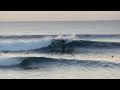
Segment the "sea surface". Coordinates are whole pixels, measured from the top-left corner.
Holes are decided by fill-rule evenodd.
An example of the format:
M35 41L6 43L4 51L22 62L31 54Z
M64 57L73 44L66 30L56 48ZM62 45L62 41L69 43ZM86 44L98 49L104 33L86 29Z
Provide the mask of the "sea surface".
M116 20L110 21L64 21L62 22L56 21L32 22L0 22L0 78L3 79L58 79L120 79L120 21Z

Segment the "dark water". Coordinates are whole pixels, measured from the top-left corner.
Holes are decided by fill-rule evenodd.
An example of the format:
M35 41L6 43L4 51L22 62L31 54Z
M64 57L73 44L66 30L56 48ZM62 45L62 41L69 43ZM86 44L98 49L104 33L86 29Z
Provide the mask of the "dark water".
M61 78L59 79L66 78L120 78L120 72L119 74L120 66L120 30L119 32L120 25L120 21L94 21L90 22L24 22L4 23L0 23L0 74L1 72L0 78L30 78L28 79L36 78L40 78L44 79L51 78Z

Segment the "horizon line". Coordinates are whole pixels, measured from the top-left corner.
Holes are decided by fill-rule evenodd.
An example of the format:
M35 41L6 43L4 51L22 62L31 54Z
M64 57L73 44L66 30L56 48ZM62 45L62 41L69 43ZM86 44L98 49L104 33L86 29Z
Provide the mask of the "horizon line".
M50 21L44 20L46 21L0 21L1 22L74 22L87 21L120 21L120 20L75 20L71 21L73 20L60 21L61 20L57 21Z

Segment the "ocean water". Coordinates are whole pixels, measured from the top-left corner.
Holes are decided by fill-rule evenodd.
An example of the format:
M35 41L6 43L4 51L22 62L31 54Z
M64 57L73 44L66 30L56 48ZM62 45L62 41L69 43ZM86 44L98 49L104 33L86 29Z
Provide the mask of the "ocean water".
M120 21L75 21L53 22L47 21L49 22L0 22L0 78L2 79L6 78L7 79L35 79L89 79L119 79L120 77L120 29Z

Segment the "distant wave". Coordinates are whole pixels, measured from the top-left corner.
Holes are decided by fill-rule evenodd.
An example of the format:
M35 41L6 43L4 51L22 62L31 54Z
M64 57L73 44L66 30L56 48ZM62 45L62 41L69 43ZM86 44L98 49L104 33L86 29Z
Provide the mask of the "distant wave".
M55 38L56 37L60 35L0 35L0 38L5 39L14 39L27 38L38 38L51 37ZM99 34L75 34L76 37L81 38L120 38L120 34L109 34L111 35L107 34L109 35ZM66 34L65 34L62 36L70 36Z
M32 38L38 38L51 37L56 37L58 35L0 35L0 39L32 39L30 38L34 39Z

